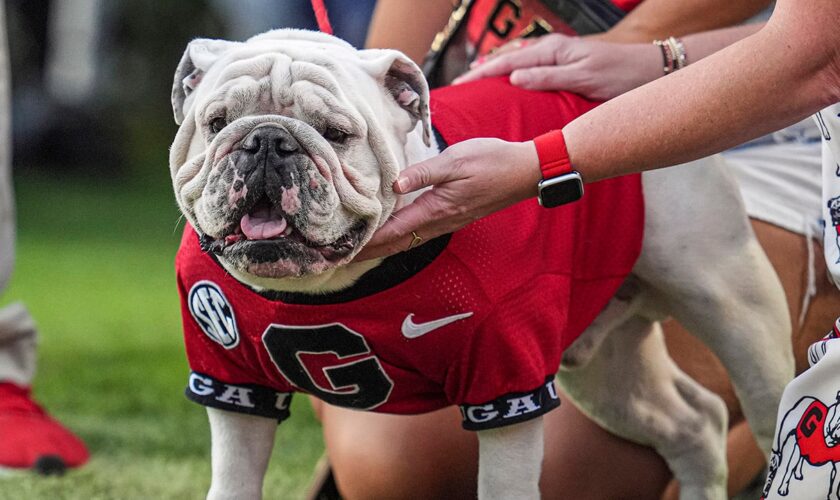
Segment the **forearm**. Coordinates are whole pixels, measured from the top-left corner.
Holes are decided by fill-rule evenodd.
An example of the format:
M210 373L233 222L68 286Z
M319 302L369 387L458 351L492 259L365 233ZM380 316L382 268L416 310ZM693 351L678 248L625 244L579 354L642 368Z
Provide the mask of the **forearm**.
M603 96L577 88L570 89L591 98L600 98L605 100L662 77L665 65L661 48L650 43L612 45L612 50L621 61L607 67L613 73L607 74L603 71L596 72L600 78L597 82L605 87L618 82L625 82L626 88L617 88ZM756 32L764 25L760 24L750 24L695 34L681 38L685 48L687 64L692 64ZM621 64L627 67L623 70L618 70ZM516 75L512 81L516 82Z
M401 50L416 63L421 64L428 51L436 34L445 26L455 2L451 0L427 0L421 3L411 0L378 0L370 25L366 42L366 48L391 48Z
M644 42L671 36L679 36L733 25L744 21L759 12L769 4L769 0L645 0L613 28L598 37L606 41L623 42Z
M715 153L794 122L840 99L837 61L840 45L827 28L809 30L813 25L802 12L788 12L784 21L770 23L759 32L685 69L623 95L578 118L564 128L571 160L587 181L680 163ZM839 9L825 0L817 3L822 7L822 15L836 16Z
M686 36L681 39L685 45L687 57L687 62L691 64L758 32L764 25L761 23L742 25L694 34Z

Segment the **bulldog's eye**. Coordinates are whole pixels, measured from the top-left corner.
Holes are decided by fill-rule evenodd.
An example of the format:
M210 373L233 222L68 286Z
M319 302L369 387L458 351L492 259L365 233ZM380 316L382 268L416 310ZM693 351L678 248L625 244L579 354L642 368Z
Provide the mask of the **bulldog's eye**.
M228 123L224 117L217 117L210 122L210 129L213 134L216 134L226 127Z
M346 142L349 137L349 134L339 129L333 127L329 127L324 131L323 136L324 138L331 142L342 144Z

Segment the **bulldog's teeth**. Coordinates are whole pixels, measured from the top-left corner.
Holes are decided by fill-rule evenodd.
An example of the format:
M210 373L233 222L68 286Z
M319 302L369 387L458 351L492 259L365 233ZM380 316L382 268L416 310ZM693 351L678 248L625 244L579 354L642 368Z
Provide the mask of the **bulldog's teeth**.
M290 236L293 231L293 227L290 225L289 224L286 228L286 229L282 234L283 237L287 237Z

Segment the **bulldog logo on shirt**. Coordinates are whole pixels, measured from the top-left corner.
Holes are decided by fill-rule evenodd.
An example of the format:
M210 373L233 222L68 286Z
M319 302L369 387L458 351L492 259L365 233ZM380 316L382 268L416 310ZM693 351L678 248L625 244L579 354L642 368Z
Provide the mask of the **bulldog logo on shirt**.
M834 227L836 234L836 243L839 251L840 249L840 196L831 198L827 201L827 208L828 208L832 226ZM840 263L840 256L839 256L836 263Z
M777 490L779 496L788 496L790 492L790 483L793 478L801 482L804 478L804 464L820 468L827 463L833 467L827 492L835 491L837 472L840 456L840 391L835 401L830 407L818 399L810 396L804 396L785 414L780 426L781 431L776 437L776 442L771 452L770 469L763 493L762 498L768 498L778 470L784 463L785 469Z

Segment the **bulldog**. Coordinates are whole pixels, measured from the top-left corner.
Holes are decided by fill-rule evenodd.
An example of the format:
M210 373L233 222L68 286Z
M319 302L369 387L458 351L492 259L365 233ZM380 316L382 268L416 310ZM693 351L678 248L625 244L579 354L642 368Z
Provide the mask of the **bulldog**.
M729 371L751 427L766 452L773 440L775 408L793 369L787 308L781 287L751 231L737 191L715 160L588 185L584 199L561 209L542 209L531 199L446 236L387 259L356 262L354 257L389 216L411 199L395 195L391 187L401 168L436 154L449 143L477 134L522 141L556 127L594 106L572 95L519 92L500 80L436 92L430 113L430 92L419 68L397 50L358 50L330 35L279 29L239 42L199 39L190 43L175 73L172 100L178 129L169 158L176 201L189 223L176 261L191 372L186 395L208 407L212 436L212 498L259 498L277 421L288 417L291 393L301 391L350 408L412 414L458 403L466 428L478 431L480 453L478 487L480 498L537 498L543 446L541 415L559 405L554 378L588 415L611 432L654 448L665 458L681 485L681 498L725 498L727 417L723 402L682 373L668 356L657 321L673 315L716 353ZM501 119L476 119L492 98ZM513 126L518 132L492 133Z

